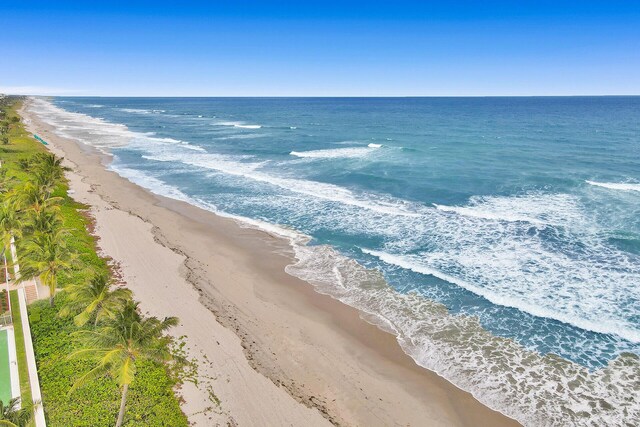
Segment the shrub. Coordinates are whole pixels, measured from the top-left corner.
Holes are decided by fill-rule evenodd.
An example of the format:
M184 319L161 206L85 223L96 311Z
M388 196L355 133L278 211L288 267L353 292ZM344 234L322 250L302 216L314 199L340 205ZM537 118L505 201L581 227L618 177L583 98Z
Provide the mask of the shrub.
M69 394L75 380L93 366L90 361L67 358L74 348L69 337L72 333L81 329L75 326L72 318L62 318L57 315L56 307L52 308L44 301L39 301L29 307L34 344L44 403L49 425L54 426L98 427L102 426L111 427L115 422L119 407L120 391L114 380L106 375ZM163 365L144 361L140 361L136 378L130 388L124 425L129 427L142 425L155 427L172 426L188 426L187 421L173 392L174 382ZM57 304L64 305L68 296L62 291L57 298Z

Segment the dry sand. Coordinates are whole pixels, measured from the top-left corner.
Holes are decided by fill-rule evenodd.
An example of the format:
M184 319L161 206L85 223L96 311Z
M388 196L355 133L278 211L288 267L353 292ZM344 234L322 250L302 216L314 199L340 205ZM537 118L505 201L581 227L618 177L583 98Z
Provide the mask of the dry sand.
M292 262L291 250L287 242L257 230L242 228L235 222L185 203L155 195L106 169L109 157L84 144L55 135L52 128L30 112L28 100L22 112L29 129L49 142L51 151L64 157L72 170L68 175L74 199L91 206L101 250L116 262L127 285L134 293L144 311L156 316L178 316L181 324L173 331L176 336L185 336L189 356L198 363L198 386L187 382L179 392L183 399L183 410L194 425L286 426L343 425L382 426L491 426L518 425L514 421L482 405L474 398L435 374L418 366L400 348L393 336L362 320L356 310L326 296L317 294L309 284L285 273L283 268Z

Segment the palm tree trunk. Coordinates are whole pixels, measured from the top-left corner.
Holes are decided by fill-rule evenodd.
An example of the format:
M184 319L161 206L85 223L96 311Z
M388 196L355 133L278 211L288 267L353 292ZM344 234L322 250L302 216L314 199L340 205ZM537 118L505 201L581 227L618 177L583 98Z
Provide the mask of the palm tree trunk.
M124 419L126 401L128 390L129 385L128 384L124 384L122 392L122 394L119 413L118 418L116 423L116 427L121 427Z
M12 311L9 297L10 293L9 282L9 277L7 261L5 254L5 248L2 252L2 256L4 263L5 283L6 284L7 300L9 302L8 306L10 316L12 313Z
M55 291L57 287L57 277L54 276L49 286L50 293L49 300L50 307L54 307L54 299ZM36 285L37 287L37 282Z

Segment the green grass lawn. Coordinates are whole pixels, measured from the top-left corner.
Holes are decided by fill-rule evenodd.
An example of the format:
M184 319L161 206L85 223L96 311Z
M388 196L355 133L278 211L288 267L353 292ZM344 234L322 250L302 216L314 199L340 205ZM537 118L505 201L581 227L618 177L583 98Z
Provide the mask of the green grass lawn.
M9 145L0 145L0 158L2 161L2 169L8 169L9 174L18 176L16 178L25 178L27 173L19 168L19 161L26 159L34 154L46 151L45 147L32 138L30 134L26 131L22 123L12 124L8 133L9 141ZM11 107L7 109L7 118L18 116L17 111L20 107L21 102L18 102Z
M10 368L7 329L3 330L0 330L0 401L7 402L11 399L11 387Z
M20 382L21 398L22 402L30 402L32 398L31 390L29 380L23 331L21 320L21 315L19 307L18 292L14 290L10 292L10 299L12 311L14 331L17 357Z

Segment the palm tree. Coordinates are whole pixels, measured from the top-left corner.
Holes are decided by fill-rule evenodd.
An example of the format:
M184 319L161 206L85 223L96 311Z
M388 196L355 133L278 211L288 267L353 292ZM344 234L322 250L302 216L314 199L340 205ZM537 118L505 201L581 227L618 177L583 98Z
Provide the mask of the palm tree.
M4 249L9 246L12 237L16 237L21 235L21 231L23 226L23 222L13 204L9 201L6 200L0 204L0 242L3 248Z
M33 179L36 184L48 190L50 194L58 183L60 183L64 178L64 172L71 169L62 166L63 158L58 157L54 154L50 153L43 153L35 156L34 161L35 165L35 170L33 175Z
M169 339L165 334L168 329L178 324L178 319L174 317L167 318L160 320L155 317L145 318L138 313L138 303L129 299L113 319L106 321L105 326L95 329L78 331L73 334L82 349L73 353L70 357L89 357L97 362L96 366L78 379L72 387L71 392L98 377L108 374L113 378L121 389L121 402L116 427L120 427L123 423L127 396L129 386L134 380L136 372L136 363L141 360L149 360L164 363L172 359L168 347Z
M14 182L14 177L10 175L7 174L7 169L5 168L1 168L0 171L0 194L4 195L4 194L8 192L11 187L12 183L13 180ZM1 163L0 161L0 165L1 167Z
M61 228L63 224L63 220L61 215L59 206L52 206L37 210L26 211L24 226L25 226L25 231L33 234L39 232L48 232L52 230Z
M55 293L58 281L58 277L61 272L71 270L77 262L77 254L70 251L66 245L65 237L68 233L67 230L58 228L47 232L38 232L28 238L24 243L22 261L19 280L22 281L39 277L43 284L49 287L50 294L49 301L51 306L53 306Z
M36 182L28 181L23 184L16 187L9 196L9 199L14 203L17 210L22 211L39 211L54 206L58 206L63 199L60 197L49 197L53 188L48 185L38 185Z
M14 208L13 204L8 201L4 201L0 206L0 243L2 246L1 254L4 264L5 276L7 276L8 269L5 252L11 243L12 239L21 235L23 223L20 217Z
M18 165L21 170L26 171L30 170L31 165L33 157L29 157L27 158L23 158L19 160L18 161Z
M130 290L122 287L112 290L110 289L113 283L108 274L103 272L93 274L89 284L79 283L72 285L67 288L67 293L69 296L69 302L60 312L60 316L67 316L72 313L78 313L74 318L74 323L78 326L84 326L93 316L94 320L94 326L103 320L115 318L116 314L123 306L127 301L131 299L132 294Z
M27 407L18 410L18 405L20 401L20 398L15 398L10 400L6 406L1 400L0 403L0 426L17 427L25 427L31 419L33 412L31 408Z

